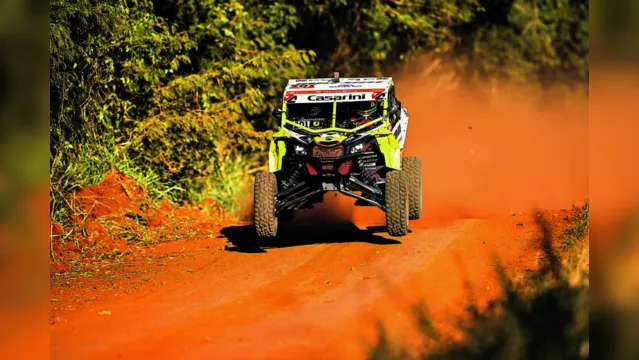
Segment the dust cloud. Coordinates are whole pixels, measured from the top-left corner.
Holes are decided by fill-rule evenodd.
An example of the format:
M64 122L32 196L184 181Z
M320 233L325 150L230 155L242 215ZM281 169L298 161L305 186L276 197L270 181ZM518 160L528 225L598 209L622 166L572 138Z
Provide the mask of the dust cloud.
M639 69L621 64L604 68L600 66L592 69L591 88L592 99L590 115L591 119L589 136L590 160L591 226L592 238L596 240L607 239L616 235L639 217L639 166L639 146L638 142L639 126L636 115L639 111Z
M542 92L524 88L499 88L492 86L465 88L446 75L429 73L432 63L416 62L394 76L399 100L408 110L410 119L404 156L417 156L422 160L423 182L423 220L415 225L467 218L483 218L499 215L529 211L535 208L570 208L572 204L582 204L588 196L588 104L585 95L558 96L566 92ZM384 222L382 212L356 209L354 219L357 223Z

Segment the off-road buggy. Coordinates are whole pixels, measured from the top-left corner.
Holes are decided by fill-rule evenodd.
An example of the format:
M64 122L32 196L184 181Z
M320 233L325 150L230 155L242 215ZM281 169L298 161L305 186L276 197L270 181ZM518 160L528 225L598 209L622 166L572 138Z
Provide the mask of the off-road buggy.
M355 206L377 206L386 213L386 222L388 233L393 236L402 236L408 233L408 219L420 219L422 204L421 162L417 157L402 157L408 122L408 113L396 97L394 83L391 77L340 78L337 72L333 78L301 79L290 79L284 91L281 107L273 110L273 115L281 125L279 131L273 135L269 152L269 171L256 174L254 189L254 225L259 237L274 237L277 233L279 220L291 220L295 211L314 208L313 204L321 203L325 194L330 191L338 192L356 199Z

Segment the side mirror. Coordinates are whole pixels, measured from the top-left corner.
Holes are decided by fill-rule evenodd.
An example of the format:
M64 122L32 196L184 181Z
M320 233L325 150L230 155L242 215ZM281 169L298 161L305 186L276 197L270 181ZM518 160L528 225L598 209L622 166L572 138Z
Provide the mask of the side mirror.
M401 108L399 104L397 103L393 103L395 104L392 104L389 110L389 114L392 115L393 115L399 112Z
M281 120L282 116L282 109L280 108L275 108L272 112L272 117L277 120Z

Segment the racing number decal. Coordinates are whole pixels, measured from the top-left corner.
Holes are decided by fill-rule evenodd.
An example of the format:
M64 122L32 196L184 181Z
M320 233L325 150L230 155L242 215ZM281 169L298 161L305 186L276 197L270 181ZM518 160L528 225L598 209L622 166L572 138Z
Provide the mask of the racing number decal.
M385 98L385 92L376 92L372 94L372 98L381 100Z
M288 103L292 103L296 102L297 98L297 95L290 94L286 94L283 99L285 103L286 102Z
M323 128L324 122L322 121L301 120L300 120L299 121L295 121L295 123L299 124L299 125L313 129L318 129Z

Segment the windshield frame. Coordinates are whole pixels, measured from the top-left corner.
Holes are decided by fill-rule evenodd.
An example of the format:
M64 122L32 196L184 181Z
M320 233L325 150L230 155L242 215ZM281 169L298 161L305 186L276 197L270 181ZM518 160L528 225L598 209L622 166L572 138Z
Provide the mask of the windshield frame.
M333 107L331 125L329 128L317 129L312 129L287 119L287 103L283 101L282 108L282 112L281 127L285 129L285 125L291 125L291 126L312 134L317 134L331 132L354 133L364 129L371 129L369 128L375 124L375 128L388 119L388 96L382 102L382 116L381 116L366 123L351 129L337 127L336 121L338 101L333 101Z

